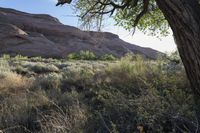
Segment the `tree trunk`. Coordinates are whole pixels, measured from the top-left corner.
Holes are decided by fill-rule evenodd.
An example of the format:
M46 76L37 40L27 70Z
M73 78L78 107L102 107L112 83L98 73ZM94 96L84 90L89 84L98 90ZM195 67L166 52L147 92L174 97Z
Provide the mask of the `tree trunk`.
M194 98L196 103L196 113L198 118L199 124L200 122L200 6L198 2L198 0L156 0L157 3L160 9L169 23L171 28L173 32L174 38L183 63L189 80L194 94Z

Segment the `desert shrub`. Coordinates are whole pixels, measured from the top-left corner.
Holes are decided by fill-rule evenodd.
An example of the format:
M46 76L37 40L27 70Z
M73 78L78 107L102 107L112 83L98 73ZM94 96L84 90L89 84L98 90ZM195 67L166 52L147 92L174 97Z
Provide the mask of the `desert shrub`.
M60 92L60 88L61 84L62 76L56 73L50 73L46 75L42 75L38 77L35 81L35 85L34 83L35 87L33 88L40 88L40 90L44 90L47 93L48 97L54 98L53 97L56 99Z
M100 60L108 61L112 61L116 60L116 56L115 58L112 54L106 54L102 56L101 55Z
M78 53L72 53L67 56L68 59L75 60L96 60L97 59L96 55L92 52L88 51L81 51Z
M4 132L8 133L17 132L28 132L37 131L40 129L38 121L37 110L36 108L42 106L48 106L49 104L48 100L45 96L45 95L40 92L33 92L35 93L28 91L22 91L18 90L18 92L11 93L7 93L7 95L3 94L0 94L1 98L0 105L0 120L1 118L0 129Z
M147 80L153 77L150 76L154 76L155 77L156 75L154 71L158 71L154 68L156 67L155 65L145 61L144 60L143 58L139 57L134 61L132 60L132 56L127 56L116 62L117 63L110 64L106 70L106 75L108 76L110 80L109 85L114 86L120 89L121 89L125 90L123 91L130 94L137 95L140 91L140 89L145 89L149 86L146 85L148 84Z
M11 58L11 56L7 54L3 54L5 55L2 55L1 59L6 60L10 60Z
M17 89L27 88L25 87L29 86L28 80L20 75L17 74L12 72L3 72L5 73L0 73L0 86L1 92L4 91L6 91L12 89L16 91L17 91Z
M194 123L195 123L194 109L191 108L195 105L193 104L191 92L188 91L190 87L183 69L175 70L177 71L172 73L170 69L163 69L163 65L158 62L151 61L147 61L139 57L133 59L131 56L127 56L118 61L111 64L108 69L104 73L98 74L96 78L102 80L98 83L98 87L101 87L101 90L105 92L104 87L108 86L112 87L115 91L113 91L113 95L117 95L117 91L121 93L120 97L131 98L128 100L133 101L132 103L134 108L135 114L132 119L134 119L138 122L132 122L134 129L136 128L136 123L144 125L148 127L149 132L160 132L177 131L175 132L184 131L188 131L193 132L196 128ZM120 128L120 124L117 124L115 120L110 118L111 122L105 122L110 131L112 129L111 125L114 124L115 130L122 132L128 132L128 130L122 131ZM107 100L106 104L101 100L91 106L100 104L102 107L106 107L105 105L112 102ZM108 96L112 96L112 90L108 90L106 95L108 99ZM95 93L99 99L103 97L98 95L102 92L95 92ZM127 106L130 102L128 101L124 103ZM125 101L122 98L118 103ZM109 114L108 110L105 114ZM131 123L127 124L127 125L131 126ZM124 129L126 127L124 126L121 125ZM114 105L111 106L115 109ZM113 113L115 111L110 111ZM126 115L121 115L124 117ZM106 132L105 130L101 132ZM95 80L96 82L99 80ZM107 116L105 119L109 117ZM97 125L99 124L97 121ZM97 118L97 116L94 117ZM186 127L183 126L186 125Z
M70 53L67 57L67 59L72 60L80 59L79 55L76 53Z
M29 106L27 102L26 96L21 94L17 94L19 95L13 96L11 94L10 98L5 98L5 99L1 101L1 106L0 111L1 111L0 115L1 121L0 127L3 131L4 132L8 132L19 131L23 132L23 128L22 130L21 128L26 126L22 124L28 124L27 121L27 120L30 115L29 111L27 110L31 109L27 106Z
M40 133L50 133L57 132L61 133L72 132L82 132L83 129L82 126L86 120L85 115L84 117L85 110L81 109L78 105L73 105L72 107L68 107L67 109L63 111L59 110L49 110L48 113L49 114L41 113L41 120L40 118L41 124L40 122L41 129ZM66 113L63 112L65 111Z
M3 60L1 60L0 63L0 87L1 93L4 92L13 90L11 91L17 91L19 89L25 89L30 87L32 83L32 81L27 78L15 73L11 71L11 67L9 65L7 61Z
M63 80L64 86L62 87L67 87L64 85L68 85L66 84L73 86L75 86L80 89L85 89L87 85L92 85L92 84L94 73L92 70L86 68L82 68L76 69L72 68L70 69L66 69L63 73Z
M15 72L19 74L24 75L29 73L29 70L26 68L22 66L18 65L14 67L13 70Z
M106 87L93 88L86 94L88 98L88 94L91 97L88 99L89 105L92 108L91 111L94 112L89 119L87 124L85 128L86 128L86 132L115 132L122 132L131 133L137 130L133 130L135 129L135 122L136 114L134 106L133 101L120 91L115 88L104 86Z
M9 94L10 98L6 98L2 101L1 102L1 106L0 110L1 112L0 116L1 120L0 127L1 128L3 132L50 132L59 131L62 125L64 129L69 128L70 128L68 125L74 126L75 125L77 126L78 123L74 124L69 120L74 120L75 122L79 120L79 110L81 113L81 110L78 105L73 105L73 107L66 109L66 112L59 107L56 103L56 101L50 100L46 94L46 93L41 90L39 90L34 92L29 91L25 92L15 95L10 95ZM80 115L82 121L82 119L83 115ZM76 114L74 113L77 112Z
M27 56L17 55L13 58L16 60L27 60L29 58Z
M38 56L36 57L32 57L31 56L30 61L36 62L40 62L44 60L42 57Z
M131 53L127 53L119 59L124 60L135 61L139 61L144 60L142 61L147 60L144 56L137 54Z
M143 125L147 131L151 133L162 132L195 132L196 124L194 110L194 104L190 90L190 86L181 63L172 63L174 60L162 59L158 61L151 61L136 55L129 54L119 60L113 61L85 61L87 60L72 61L49 59L41 58L40 62L29 59L25 61L21 61L10 59L0 59L0 85L2 89L0 92L0 128L5 132L79 132L87 133L92 132L97 132L130 133L137 132L137 125ZM24 70L30 73L35 72L30 80L29 74L22 75Z
M165 90L164 89L165 93L164 95L160 93L160 92L153 88L146 90L140 97L138 97L135 101L135 105L137 105L137 110L136 110L138 118L143 125L148 125L150 131L153 132L195 132L196 127L195 122L195 116L194 109L192 109L194 106L193 99L190 97L193 95L187 93L182 90L174 88L170 90L170 89Z
M79 132L78 128L80 128L86 119L85 113L85 109L77 101L76 97L68 93L64 95L56 93L49 94L49 90L45 87L48 87L52 90L58 88L59 84L59 79L60 79L59 75L55 74L50 74L35 82L34 88L32 88L32 91L25 91L17 90L18 92L7 93L7 95L3 94L1 89L0 98L1 96L0 109L0 118L1 120L0 125L0 129L4 132L30 132L34 131L41 132L56 132L54 131L65 132L72 131ZM15 79L11 82L11 87L23 87L15 84L19 81ZM72 104L66 100L70 96L74 97ZM59 107L61 105L65 102L65 106ZM35 89L39 87L40 85L42 89ZM9 86L5 86L6 90ZM7 80L3 79L4 83ZM21 84L24 83L20 81ZM55 104L58 103L59 105Z
M91 110L97 112L93 114L89 119L90 126L85 126L89 128L87 128L87 132L94 132L96 129L100 132L110 132L114 130L118 132L125 132L129 133L136 132L138 124L144 125L148 132L178 132L182 131L189 132L195 132L196 126L194 109L194 105L191 93L181 89L176 88L175 89L176 85L172 85L167 88L161 90L157 90L157 88L153 88L152 89L153 85L147 85L148 87L147 89L143 89L139 95L135 96L129 93L124 93L123 89L112 87L101 86L100 88L96 88L90 89L89 94L86 94L89 99L89 106L94 108Z
M81 60L95 60L96 59L96 55L92 52L88 51L80 51L79 56Z
M54 108L50 108L52 109L48 110L48 114L46 111L41 112L39 118L40 118L41 132L58 132L62 133L71 132L82 132L83 130L83 125L84 127L86 120L87 122L87 109L85 105L80 101L79 93L73 90L73 91L62 94L60 96L57 100L58 100L57 103L53 103Z
M59 69L63 69L69 67L71 65L69 63L63 62L59 62L55 64Z
M59 72L59 69L54 65L53 64L49 65L42 63L37 63L34 65L30 66L30 70L35 72L36 73L46 73L55 72Z
M1 59L0 60L0 72L10 72L11 70L11 68L7 60Z

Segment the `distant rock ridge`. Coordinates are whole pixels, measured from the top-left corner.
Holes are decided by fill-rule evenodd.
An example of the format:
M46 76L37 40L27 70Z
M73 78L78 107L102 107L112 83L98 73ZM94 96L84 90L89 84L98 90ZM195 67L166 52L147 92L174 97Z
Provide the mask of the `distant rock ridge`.
M15 10L14 9L0 8L0 54L7 54L16 55L18 54L26 56L34 56L49 57L64 58L69 54L74 52L78 52L82 50L89 50L100 56L106 54L112 54L117 57L120 57L129 52L132 52L136 54L140 54L144 56L152 59L156 59L161 52L159 52L150 48L146 48L131 44L124 41L119 38L119 36L112 33L106 32L83 31L75 27L65 25L60 23L58 19L46 14L31 14Z

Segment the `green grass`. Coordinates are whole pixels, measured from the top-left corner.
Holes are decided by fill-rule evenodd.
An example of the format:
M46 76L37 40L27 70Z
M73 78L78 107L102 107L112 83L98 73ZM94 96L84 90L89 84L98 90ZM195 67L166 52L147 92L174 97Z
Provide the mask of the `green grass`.
M21 56L13 57L3 56L0 60L0 129L4 132L15 132L24 133L28 132L51 133L57 132L62 133L72 132L79 133L133 133L137 132L137 126L142 125L150 132L193 132L196 128L196 122L194 110L194 105L190 89L182 64L175 64L168 60L162 59L155 61L144 60L143 57L128 55L126 57L114 61L90 60L65 60L36 58L29 58Z

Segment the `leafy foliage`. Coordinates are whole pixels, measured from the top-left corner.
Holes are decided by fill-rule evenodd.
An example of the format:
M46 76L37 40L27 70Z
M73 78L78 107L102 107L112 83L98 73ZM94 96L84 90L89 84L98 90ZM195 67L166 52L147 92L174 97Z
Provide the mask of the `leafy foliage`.
M76 60L95 60L96 58L95 54L93 52L87 51L81 51L78 53L73 53L69 54L67 58L69 59Z
M107 20L107 15L113 15L114 20L116 21L116 25L123 27L127 30L133 30L137 25L137 28L141 31L150 35L158 36L160 35L165 36L169 34L169 27L168 23L162 13L159 9L155 1L156 0L151 0L145 1L149 3L146 3L141 0L136 0L132 1L126 0L127 1L118 0L114 2L113 1L111 2L107 0L104 0L98 3L98 2L91 0L77 0L74 5L76 11L80 16L80 20L84 23L82 24L90 27L91 26L92 28L96 26L99 30L103 25L103 21L105 17Z
M155 7L155 9L154 9L143 16L140 20L137 26L138 29L144 33L149 35L158 36L160 35L165 36L169 34L169 27L168 23L165 19L162 13L158 8L159 7ZM133 29L134 22L137 16L137 11L138 13L141 9L141 7L135 7L137 8L128 9L130 8L118 11L114 17L114 20L117 22L116 25L120 26L126 29L126 30L130 30Z
M67 57L67 59L72 60L98 60L109 61L113 61L117 59L116 57L115 57L111 54L107 54L100 56L95 55L93 52L87 51L81 51L77 53L70 53Z

